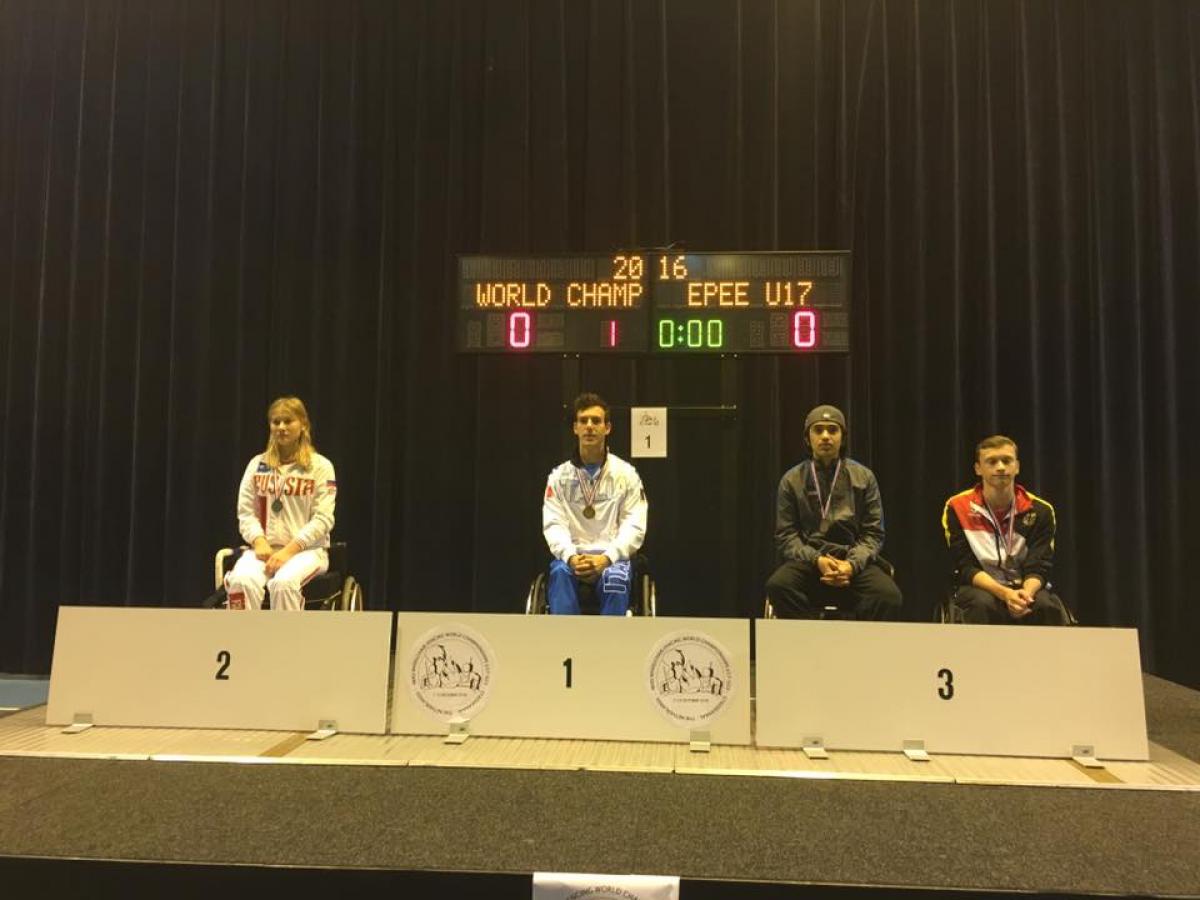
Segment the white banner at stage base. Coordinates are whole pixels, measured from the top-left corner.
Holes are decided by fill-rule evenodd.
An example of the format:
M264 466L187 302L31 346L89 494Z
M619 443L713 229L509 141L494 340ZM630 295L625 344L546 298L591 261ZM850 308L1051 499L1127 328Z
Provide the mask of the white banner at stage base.
M679 900L679 876L671 876L590 874L578 873L534 873L532 900Z

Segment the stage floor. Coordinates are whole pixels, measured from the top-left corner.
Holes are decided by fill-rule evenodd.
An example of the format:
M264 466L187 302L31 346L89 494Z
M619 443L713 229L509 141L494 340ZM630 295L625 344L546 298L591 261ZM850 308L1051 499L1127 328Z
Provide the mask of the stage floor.
M78 734L64 734L61 727L44 725L45 707L38 706L0 718L0 756L305 765L386 766L616 772L1001 785L1200 792L1200 764L1152 741L1150 761L1138 762L1102 760L1102 768L1085 767L1069 759L1000 757L931 754L929 762L912 761L901 753L831 751L828 759L809 759L802 751L714 745L710 752L692 752L687 745L573 740L548 740L471 737L463 744L448 744L439 736L383 736L338 734L322 741L307 740L305 734L268 731L96 727Z
M1061 759L935 756L923 764L899 754L832 752L829 761L808 760L801 752L718 746L705 755L676 745L471 738L458 747L434 737L336 735L321 743L279 732L100 728L69 736L43 724L44 706L0 716L0 871L89 884L109 873L117 897L132 876L158 871L172 892L190 884L206 896L229 880L255 877L277 889L292 866L307 879L328 876L344 891L370 873L388 873L421 896L425 877L461 889L453 873L478 880L482 897L529 897L528 872L539 871L679 873L695 898L794 896L801 888L902 887L917 891L1033 892L1075 895L1200 896L1200 693L1151 677L1145 678L1150 762L1109 762L1095 771Z

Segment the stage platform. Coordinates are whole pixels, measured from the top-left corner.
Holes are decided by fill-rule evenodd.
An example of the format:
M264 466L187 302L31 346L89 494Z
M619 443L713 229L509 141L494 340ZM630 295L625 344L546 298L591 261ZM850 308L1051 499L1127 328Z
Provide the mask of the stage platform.
M676 745L473 738L456 747L433 737L337 735L321 743L278 732L105 728L68 736L43 725L44 708L25 709L0 719L0 869L72 884L83 874L91 886L142 884L147 890L188 885L286 886L291 876L274 867L300 867L314 883L400 886L414 896L435 892L528 897L528 873L539 870L680 874L686 896L783 896L839 886L852 893L878 887L939 891L1200 896L1200 693L1148 676L1145 680L1151 761L1110 763L1092 770L1066 760L934 755L928 763L893 754L832 752L830 760L810 760L802 752L716 746L706 755Z

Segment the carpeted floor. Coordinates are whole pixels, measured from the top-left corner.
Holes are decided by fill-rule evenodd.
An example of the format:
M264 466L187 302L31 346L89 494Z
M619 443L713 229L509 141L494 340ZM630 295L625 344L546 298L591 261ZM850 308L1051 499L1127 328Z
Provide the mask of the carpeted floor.
M1194 761L1200 761L1200 692L1147 674L1144 678L1148 739Z
M0 854L260 864L517 872L538 870L674 872L690 878L771 880L954 888L1182 895L1200 890L1200 793L1082 790L602 773L311 766L253 766L80 760L0 759Z

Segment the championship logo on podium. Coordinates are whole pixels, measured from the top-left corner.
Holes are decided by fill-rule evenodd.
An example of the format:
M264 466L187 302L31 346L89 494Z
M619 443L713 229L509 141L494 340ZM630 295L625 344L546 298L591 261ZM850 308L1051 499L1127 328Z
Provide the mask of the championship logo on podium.
M726 707L735 687L730 654L723 646L703 633L680 631L667 635L656 644L647 661L647 683L652 702L662 715L675 724L690 728L708 724L716 720Z
M430 630L414 645L408 670L410 692L419 705L434 716L445 721L462 721L470 719L486 706L495 670L495 657L486 640L468 629L457 627Z

